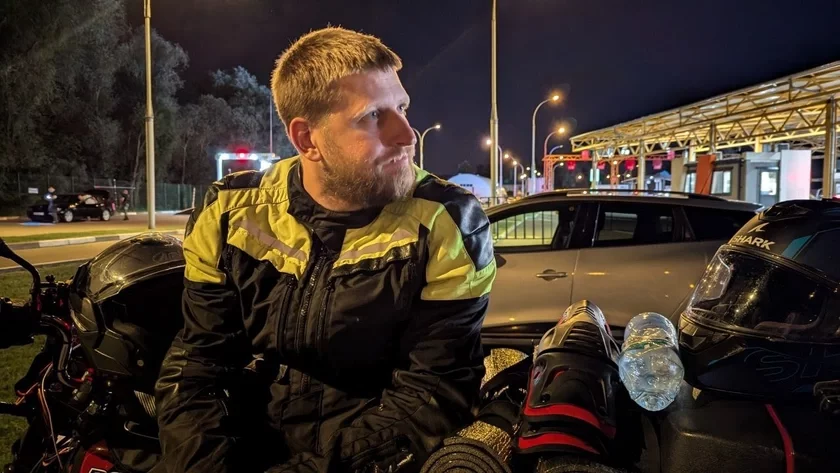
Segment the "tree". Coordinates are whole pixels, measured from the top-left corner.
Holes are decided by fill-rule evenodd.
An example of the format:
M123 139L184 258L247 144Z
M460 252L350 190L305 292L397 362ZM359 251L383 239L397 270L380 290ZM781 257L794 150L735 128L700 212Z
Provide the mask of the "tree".
M242 147L263 152L269 152L269 138L271 127L273 134L273 149L275 154L282 157L291 156L297 153L289 141L282 123L278 118L276 111L272 106L270 89L258 82L257 78L240 65L229 71L215 71L212 75L214 88L212 94L227 101L234 113L234 139L238 142L230 144L231 148ZM273 128L271 124L269 114L273 114Z
M27 171L40 173L77 171L76 175L83 175L85 169L96 163L107 162L117 147L119 133L118 124L109 117L113 104L111 89L113 74L120 61L115 51L124 31L124 0L91 0L84 2L69 0L5 0L0 9L0 85L0 204L17 199L17 187L8 185L9 178L14 178L12 171Z
M458 173L473 174L475 173L473 165L468 161L465 160L458 165L457 169Z
M92 175L128 181L138 188L144 181L146 134L145 42L143 28L132 29L127 25L125 0L37 0L5 0L0 7L0 115L0 202L20 202L14 171L69 176L84 179ZM175 97L183 85L181 74L190 61L185 50L152 31L152 47L156 180L204 185L215 178L215 153L243 147L259 152L268 152L271 132L274 152L283 157L296 154L271 104L270 90L242 67L212 73L213 90L193 103L180 105Z
M197 104L189 104L181 108L178 120L178 140L179 146L178 155L179 159L173 162L173 174L181 183L198 184L205 184L215 179L215 151L224 150L234 136L233 132L235 119L233 110L225 100L211 95L202 95Z
M62 174L91 174L110 175L115 169L114 160L119 153L121 130L120 123L112 116L117 102L114 92L115 73L122 66L121 43L127 32L123 1L97 0L90 3L96 18L87 21L76 37L66 45L65 50L53 59L57 71L55 85L56 95L43 108L42 119L46 122L40 127L40 134L46 142L51 144L48 154L52 172Z
M137 28L122 49L127 59L117 74L117 85L116 90L119 100L117 115L124 130L123 149L127 151L117 160L119 168L123 170L119 177L130 180L133 186L137 186L143 176L140 170L145 168L145 60L144 29ZM153 30L151 35L152 55L154 59L152 63L153 104L155 117L155 167L156 175L167 176L174 151L178 148L176 126L179 106L175 96L184 84L179 74L188 66L188 55L179 45L169 42Z

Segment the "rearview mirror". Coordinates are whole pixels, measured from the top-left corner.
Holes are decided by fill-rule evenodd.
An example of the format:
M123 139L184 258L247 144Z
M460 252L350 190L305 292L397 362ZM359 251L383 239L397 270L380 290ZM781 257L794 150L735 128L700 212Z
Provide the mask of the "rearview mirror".
M33 279L33 285L32 294L39 294L41 283L40 276L36 268L30 263L15 253L6 243L1 237L0 239L0 257L3 257L13 261L29 272Z

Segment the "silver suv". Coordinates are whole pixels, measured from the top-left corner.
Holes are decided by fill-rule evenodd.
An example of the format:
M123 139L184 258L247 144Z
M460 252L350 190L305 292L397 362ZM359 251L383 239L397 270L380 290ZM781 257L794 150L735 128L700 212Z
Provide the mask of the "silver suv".
M487 345L530 345L555 323L562 312L572 301L590 299L602 308L613 331L620 336L626 323L636 314L647 311L659 312L675 321L715 251L757 212L759 206L751 203L731 201L712 196L678 193L653 193L641 191L592 191L580 189L542 193L487 210L494 241L498 269L483 333Z

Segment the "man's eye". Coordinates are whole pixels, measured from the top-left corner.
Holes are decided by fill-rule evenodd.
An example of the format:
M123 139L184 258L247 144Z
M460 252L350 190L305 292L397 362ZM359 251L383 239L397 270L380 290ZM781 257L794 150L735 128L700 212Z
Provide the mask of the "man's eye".
M405 115L407 114L408 110L409 107L406 105L400 106L400 111Z
M380 116L380 112L378 111L373 111L368 114L368 117L374 119L378 119Z

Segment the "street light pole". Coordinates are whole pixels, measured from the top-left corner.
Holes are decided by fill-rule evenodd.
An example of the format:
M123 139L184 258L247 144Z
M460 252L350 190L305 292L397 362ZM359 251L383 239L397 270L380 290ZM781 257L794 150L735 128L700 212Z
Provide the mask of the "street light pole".
M156 227L155 214L155 186L154 121L152 94L151 45L151 0L144 0L145 45L146 87L146 178L147 198L148 220L148 228L153 231Z
M531 167L529 187L529 191L534 194L535 190L535 173L536 163L535 159L536 147L536 118L538 110L545 104L551 101L556 101L560 99L559 95L553 95L553 96L539 103L534 110L532 117L532 148Z
M547 156L549 153L547 149L547 145L551 137L556 134L561 134L565 132L565 127L560 127L559 129L548 134L544 142L544 152L543 157ZM546 181L544 178L543 185L543 190L545 191L550 190L546 186ZM554 147L552 151L555 149L558 147ZM562 147L562 145L559 146Z
M420 154L419 167L424 170L424 140L427 133L432 130L437 130L441 129L441 124L436 124L428 128L421 133L416 129L412 128L417 135L419 139L419 148Z
M497 151L498 161L497 159L498 167L498 176L497 187L503 187L503 177L502 173L503 167L503 151L501 146L497 146Z
M544 142L544 156L549 154L547 150L547 145L551 136L555 135L556 134L561 134L565 132L565 128L562 127L557 130L550 133L549 133ZM552 151L557 148L558 147L553 147ZM562 148L562 145L558 146Z
M492 0L491 27L491 112L490 123L491 155L490 165L491 203L495 203L497 194L497 187L498 171L497 167L499 156L497 153L498 141L498 120L497 97L497 37L496 32L497 14L497 0Z
M497 144L496 149L498 152L498 179L497 183L498 187L503 188L503 171L504 159L508 159L509 155L508 153L504 153L502 147ZM488 147L492 145L492 140L488 138L485 143ZM491 160L492 158L492 152L491 154Z
M554 146L547 154L553 154L554 151L558 149L560 149L564 147L564 145L556 145L558 146Z
M520 175L516 173L517 167L522 170L522 175L524 175L525 171L524 167L520 164L519 164L517 160L515 160L512 162L514 166L513 170L514 172L514 178L513 189L514 197L516 197L517 181L517 176ZM522 187L524 187L524 183L523 182Z

